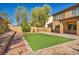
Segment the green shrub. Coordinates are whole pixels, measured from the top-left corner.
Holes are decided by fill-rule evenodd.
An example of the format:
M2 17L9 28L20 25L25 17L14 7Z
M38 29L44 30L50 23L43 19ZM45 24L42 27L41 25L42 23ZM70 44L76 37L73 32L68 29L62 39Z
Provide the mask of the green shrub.
M2 34L4 30L0 25L0 34Z
M28 26L24 27L22 27L22 31L25 32L30 32L30 27Z
M22 31L25 32L30 32L30 26L28 24L24 23L22 24L21 25Z

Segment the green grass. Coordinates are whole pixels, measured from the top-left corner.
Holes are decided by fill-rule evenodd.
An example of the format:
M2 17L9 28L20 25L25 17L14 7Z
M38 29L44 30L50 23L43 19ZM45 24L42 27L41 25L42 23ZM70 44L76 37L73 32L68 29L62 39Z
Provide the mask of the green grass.
M30 34L25 34L24 36L34 51L37 50L44 48L45 48L59 44L73 40L68 38L58 36L50 35L37 33L28 33Z

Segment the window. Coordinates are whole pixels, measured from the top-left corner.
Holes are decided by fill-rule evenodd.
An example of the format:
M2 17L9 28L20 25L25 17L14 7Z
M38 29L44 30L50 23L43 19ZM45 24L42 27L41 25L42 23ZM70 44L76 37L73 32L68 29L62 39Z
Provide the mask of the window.
M63 13L60 14L60 19L63 19L65 16L65 14Z
M63 13L56 15L52 18L55 20L59 20L64 18L65 16L65 14Z
M55 28L55 32L59 33L60 25L56 25Z
M56 29L59 29L60 27L60 25L56 25Z
M75 16L76 14L76 10L74 10L76 9L72 10L72 15Z
M76 11L76 15L79 15L79 8L77 8Z
M58 15L56 15L55 17L54 15L54 20L58 20Z
M53 16L53 19L56 20L56 16Z
M79 15L79 8L75 8L77 9L72 10L72 15L75 16Z
M68 24L68 30L76 30L76 24Z
M58 18L57 15L55 16L57 21Z
M57 20L61 19L60 18L60 15L57 15Z

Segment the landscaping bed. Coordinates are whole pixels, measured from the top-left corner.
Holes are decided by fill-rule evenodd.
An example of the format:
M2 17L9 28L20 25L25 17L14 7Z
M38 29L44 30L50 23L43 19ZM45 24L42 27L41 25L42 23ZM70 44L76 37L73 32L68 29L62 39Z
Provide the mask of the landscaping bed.
M72 39L58 36L50 35L38 33L27 33L29 34L24 34L25 39L26 39L31 47L34 51L37 50L44 48L50 47L51 46L55 46L55 45L67 42L72 41Z

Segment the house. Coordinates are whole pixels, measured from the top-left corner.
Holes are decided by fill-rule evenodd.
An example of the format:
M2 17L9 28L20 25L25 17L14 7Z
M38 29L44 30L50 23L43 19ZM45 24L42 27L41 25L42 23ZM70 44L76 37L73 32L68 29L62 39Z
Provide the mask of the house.
M70 34L74 34L79 35L79 4L77 4L75 5L70 7L66 9L56 13L51 16L53 16L52 29L53 32L61 33L61 34L65 33Z

